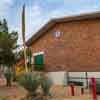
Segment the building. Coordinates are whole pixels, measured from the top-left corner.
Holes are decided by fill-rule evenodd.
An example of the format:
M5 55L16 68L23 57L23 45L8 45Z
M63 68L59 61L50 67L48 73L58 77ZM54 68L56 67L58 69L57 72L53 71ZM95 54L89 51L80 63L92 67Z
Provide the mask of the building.
M99 72L100 70L100 12L93 12L95 13L83 14L77 16L73 16L55 19L54 19L50 21L45 25L34 35L27 41L26 45L32 49L33 57L34 59L34 54L40 54L42 51L42 53L44 57L45 71L54 72L60 71L71 72L83 72L82 76L86 72ZM56 74L56 79L58 75L58 81L60 82L62 78L65 74L63 73L60 75L56 73L55 75L53 72L52 76L50 73L50 75L53 79ZM91 73L88 75L92 76L94 74L90 75ZM75 75L77 76L81 75L79 74ZM75 76L74 73L71 75Z

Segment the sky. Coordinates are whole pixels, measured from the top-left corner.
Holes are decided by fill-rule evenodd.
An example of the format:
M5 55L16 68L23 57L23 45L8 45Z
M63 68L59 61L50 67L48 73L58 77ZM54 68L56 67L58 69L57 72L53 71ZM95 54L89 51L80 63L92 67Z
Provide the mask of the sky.
M14 30L18 32L19 35L18 44L22 44L21 29L21 19L22 5L25 4L26 6L26 40L27 40L34 34L46 23L51 19L56 18L67 16L76 15L78 15L82 13L88 13L98 11L100 11L100 0L0 0L0 20L4 19L3 18L7 19L9 28L9 32L10 31Z

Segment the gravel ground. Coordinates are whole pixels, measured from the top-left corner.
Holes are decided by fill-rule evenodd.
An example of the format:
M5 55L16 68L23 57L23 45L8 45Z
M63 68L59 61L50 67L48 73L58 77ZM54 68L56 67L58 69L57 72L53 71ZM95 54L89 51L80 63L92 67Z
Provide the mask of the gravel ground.
M54 86L52 87L50 93L51 91L52 98L48 99L51 100L93 100L92 97L90 90L85 89L85 94L83 95L81 95L81 88L79 87L75 87L75 96L71 96L71 94L70 87L58 86ZM24 96L28 93L24 90L26 89L24 89L17 84L14 83L12 87L6 87L5 85L6 81L4 80L0 80L0 100L19 100L24 97L26 97ZM98 100L100 100L100 97L98 97Z
M85 89L85 91L84 95L81 95L81 88L79 87L75 87L75 96L71 96L71 94L70 87L57 86L53 86L51 90L51 91L53 98L49 100L93 100L92 97L91 91L87 89ZM100 100L100 97L98 97L98 100Z
M13 83L11 87L6 87L5 83L6 85L6 81L4 80L0 80L0 100L20 100L20 98L23 98L26 94L27 93L23 88L18 85L14 83Z

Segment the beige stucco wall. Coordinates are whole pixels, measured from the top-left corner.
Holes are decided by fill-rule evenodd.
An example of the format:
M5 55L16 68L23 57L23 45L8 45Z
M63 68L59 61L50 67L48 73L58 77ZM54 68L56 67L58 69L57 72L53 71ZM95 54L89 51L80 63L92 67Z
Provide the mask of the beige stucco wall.
M67 78L66 74L67 76L66 72L49 72L48 74L53 83L53 84L58 85L65 85L66 84L67 86ZM69 72L69 77L78 78L80 77L81 78L86 78L85 73L86 72ZM99 78L100 78L100 72L87 72L87 77L90 78L88 81L88 82L92 81L90 79L92 78L90 77ZM86 79L72 79L70 78L70 81L74 81L79 82L77 81L82 82L83 82L84 86L87 86ZM99 80L100 80L100 79L99 79Z

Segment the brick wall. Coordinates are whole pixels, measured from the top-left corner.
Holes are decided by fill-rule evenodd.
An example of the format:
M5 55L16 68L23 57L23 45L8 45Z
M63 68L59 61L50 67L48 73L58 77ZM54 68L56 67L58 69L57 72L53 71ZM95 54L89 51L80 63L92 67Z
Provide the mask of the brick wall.
M32 45L32 49L33 53L40 52L40 51L44 51L45 53L45 70L48 71L85 71L100 71L100 19L90 19L92 20L87 20L75 21L64 23L58 23L52 27L52 28L47 31L45 35L44 35L39 39ZM53 33L58 30L62 33L60 38L57 39L54 35Z

